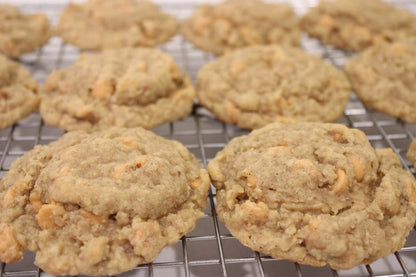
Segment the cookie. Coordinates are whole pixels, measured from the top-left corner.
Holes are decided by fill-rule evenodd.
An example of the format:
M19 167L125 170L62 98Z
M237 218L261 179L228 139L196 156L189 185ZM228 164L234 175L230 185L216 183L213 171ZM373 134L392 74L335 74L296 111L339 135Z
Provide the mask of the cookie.
M219 217L235 237L246 246L279 259L288 259L299 263L320 266L328 265L335 269L349 269L361 263L368 264L403 247L406 237L414 225L416 217L416 185L412 174L402 169L399 159L391 149L373 149L363 132L337 124L327 123L315 123L285 124L275 123L254 131L248 135L232 139L207 166L212 181L217 190L217 212Z
M394 5L378 0L339 0L335 1L321 1L317 7L313 7L301 20L301 28L311 36L318 38L323 42L344 49L359 51L363 50L371 46L386 42L390 42L411 36L416 36L416 17L407 11L396 8Z
M10 57L16 58L25 53L30 52L40 47L47 42L50 37L50 27L49 22L46 16L42 14L35 14L31 15L25 14L21 14L16 7L8 4L0 4L0 54Z
M141 128L119 128L115 127L102 132L88 133L81 131L69 132L58 140L47 145L39 145L14 162L9 171L0 182L0 203L2 207L0 214L0 259L4 262L15 262L20 260L25 250L36 251L35 264L49 274L60 275L76 275L81 274L97 276L112 275L131 269L139 264L149 263L154 260L163 247L174 244L184 235L194 228L197 220L203 216L201 209L205 208L210 181L206 170L201 168L196 158L180 143L165 139Z
M218 54L246 46L262 44L280 44L298 46L300 39L300 31L298 19L289 4L284 4L268 3L258 0L229 0L216 5L204 4L196 9L192 16L184 21L182 27L182 32L183 36L197 47L206 51Z
M200 71L197 78L198 84L197 95L201 104L207 108L219 119L227 123L237 125L242 128L251 129L261 127L269 123L275 122L314 121L334 121L342 115L350 93L350 85L343 73L320 58L309 54L298 48L282 46L255 46L233 51L206 65Z
M162 12L156 5L149 1L143 0L120 0L116 1L112 0L91 0L86 3L78 4L70 3L65 10L61 13L59 21L56 29L58 34L63 38L65 42L75 45L82 49L102 49L128 47L149 46L154 46L166 42L177 33L178 27L177 20L172 16Z
M414 140L412 141L407 152L407 156L408 160L412 162L415 169L416 167L416 139L412 139Z
M39 103L39 98L36 94L37 86L37 82L25 68L17 63L8 59L4 56L0 54L0 129L3 129L12 125L21 119L27 116L31 113L37 110Z
M416 122L416 37L400 40L394 43L376 46L370 48L349 60L344 68L350 80L354 91L366 106L398 118L408 122Z
M195 91L190 79L182 68L176 64L171 56L158 50L149 48L125 48L106 50L100 53L81 54L76 63L65 69L52 72L48 77L40 91L42 99L40 110L43 119L49 124L67 130L91 130L104 129L111 126L140 127L151 128L163 123L179 119L191 113Z

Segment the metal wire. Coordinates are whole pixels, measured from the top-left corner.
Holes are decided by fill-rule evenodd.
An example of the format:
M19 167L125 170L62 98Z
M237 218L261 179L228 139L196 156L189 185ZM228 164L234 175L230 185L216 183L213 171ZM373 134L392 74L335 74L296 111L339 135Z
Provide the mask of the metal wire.
M215 210L216 200L215 188L209 192L208 204L204 217L199 221L195 230L181 239L176 245L165 248L156 260L151 264L139 266L124 276L221 276L225 277L244 276L416 276L416 231L412 230L404 248L386 258L366 266L360 266L347 271L340 270L335 271L326 267L316 268L295 263L271 258L246 248L235 239L218 219ZM196 104L192 115L180 121L161 125L153 130L159 135L180 141L193 153L204 166L234 137L248 133L239 128L221 123L203 108ZM364 131L375 148L390 147L398 154L405 169L415 172L405 154L416 133L416 124L409 124L388 116L365 108L356 96L353 94L345 110L345 114L338 122ZM60 130L44 124L37 112L5 130L0 130L0 178L4 176L13 161L38 144L45 144L57 139L64 133ZM20 63L27 67L41 84L52 70L68 66L76 60L79 52L77 48L64 44L59 38L53 37L49 43L36 52L25 55L20 59ZM160 48L173 56L178 63L182 65L194 80L200 67L215 57L195 48L181 37L177 36ZM336 66L341 67L352 54L322 44L316 40L304 37L302 41L302 47L312 53L321 55ZM1 263L0 268L0 277L19 276L47 276L33 264L34 254L27 254L22 261L14 265ZM164 10L181 18L187 17L200 1L177 3L173 4L166 0L161 5ZM21 10L25 12L40 11L46 13L54 24L63 5L53 4L21 4ZM290 2L298 14L303 14L311 6L316 4L317 0L294 0ZM397 0L392 2L416 14L416 0Z

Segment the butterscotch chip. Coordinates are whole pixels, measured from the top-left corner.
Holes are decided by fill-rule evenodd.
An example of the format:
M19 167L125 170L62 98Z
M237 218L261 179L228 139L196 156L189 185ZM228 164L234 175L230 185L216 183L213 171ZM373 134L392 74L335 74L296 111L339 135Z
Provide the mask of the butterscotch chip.
M380 0L339 0L335 1L321 1L319 5L311 9L301 20L301 27L310 35L318 38L325 43L333 45L339 48L360 51L365 49L370 46L393 41L411 36L416 36L416 17L407 11L399 9L393 5Z
M201 167L196 158L182 145L175 141L167 140L141 128L110 128L106 131L91 133L76 131L67 133L58 140L47 145L39 145L14 162L7 173L0 182L0 259L5 262L18 262L26 250L36 252L35 264L49 274L58 275L92 275L96 276L113 275L126 271L140 264L148 263L154 260L164 246L175 244L184 235L194 228L197 220L203 216L201 209L205 208L210 181L207 171ZM113 175L117 167L120 175ZM132 149L131 145L141 145ZM130 143L126 146L127 137Z
M261 44L280 44L298 46L300 39L300 30L298 24L298 20L289 4L284 4L268 3L258 0L229 0L216 5L204 4L197 8L190 18L186 19L182 26L182 34L197 47L216 54L221 54L228 51L246 46Z
M361 263L370 263L403 247L406 237L414 225L416 217L416 183L411 173L402 169L399 159L391 149L373 149L363 132L337 124L325 123L309 123L287 124L274 123L232 140L216 156L207 166L213 183L217 190L217 212L219 217L235 237L246 246L279 259L286 259L305 264L320 266L328 265L335 269L349 269ZM284 151L270 151L270 149L288 149Z
M42 102L40 106L40 111L43 118L48 124L67 130L92 130L103 129L114 126L151 128L163 123L179 119L191 113L195 91L190 79L183 69L178 65L170 55L155 49L147 48L125 48L106 50L100 53L81 54L78 60L71 66L65 69L53 71L48 77L40 91Z
M36 94L37 86L37 82L25 68L17 63L8 59L4 56L0 54L0 129L3 129L13 124L37 110L39 103L39 99Z
M319 121L334 121L342 115L350 93L350 86L345 74L320 58L309 54L295 47L270 45L271 46L255 46L233 51L206 65L199 71L197 79L198 84L197 95L201 104L207 108L219 119L227 123L236 125L242 128L251 129L261 127L272 122Z
M354 91L366 106L395 117L397 117L407 122L416 122L416 37L396 41L394 43L375 46L370 48L349 60L345 66L345 71L350 80Z
M46 16L42 14L23 14L14 6L7 4L0 4L0 54L10 57L16 58L25 53L30 52L38 48L47 42L50 37L50 27L49 22Z
M156 5L149 1L143 0L91 0L86 3L78 4L70 3L65 10L61 13L59 21L56 29L58 34L67 42L75 45L83 49L100 49L145 46L155 46L168 40L177 33L178 25L177 20L172 16L162 12Z
M1 224L0 227L0 260L1 260L8 263L12 262L16 262L20 260L23 255L23 250L15 236L13 229L5 225Z

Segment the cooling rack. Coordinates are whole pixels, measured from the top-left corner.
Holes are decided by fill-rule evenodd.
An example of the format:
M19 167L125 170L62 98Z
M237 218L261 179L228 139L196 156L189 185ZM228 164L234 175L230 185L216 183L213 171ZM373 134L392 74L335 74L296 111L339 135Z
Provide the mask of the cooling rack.
M209 195L204 217L199 221L195 230L181 239L177 244L165 248L153 263L140 266L119 276L151 277L156 276L188 277L223 276L253 277L276 276L416 276L416 231L412 230L403 249L370 265L361 265L350 270L335 271L327 267L316 267L306 266L284 260L278 260L253 251L240 244L217 218L215 211L215 190L211 190ZM205 109L195 104L192 114L182 120L157 127L153 131L162 136L180 141L197 157L204 167L231 138L249 133L234 126L224 124L218 121ZM361 130L365 132L373 147L378 148L390 147L398 154L405 169L415 172L405 155L410 143L416 135L416 124L408 124L383 114L365 108L354 94L346 107L344 116L338 122ZM6 174L12 162L31 149L37 144L46 144L59 138L64 132L45 124L38 113L34 113L11 127L0 131L0 179ZM60 38L52 37L48 44L37 51L23 56L19 60L41 84L52 70L67 67L75 61L79 53L77 48L64 44ZM183 66L195 81L197 70L215 57L198 50L178 35L160 48L173 56L177 62ZM302 47L310 53L320 55L337 67L341 67L352 54L329 46L324 46L316 40L303 36ZM11 277L48 276L33 264L34 253L26 253L24 259L16 264L0 264L0 277ZM44 0L36 4L28 0L0 2L11 2L19 7L22 12L42 12L48 15L53 26L56 23L59 13L64 7L65 0ZM156 2L166 11L182 19L188 16L202 0L166 0ZM312 6L317 4L315 0L292 0L290 2L297 14L303 14ZM416 14L416 0L397 0L391 2Z

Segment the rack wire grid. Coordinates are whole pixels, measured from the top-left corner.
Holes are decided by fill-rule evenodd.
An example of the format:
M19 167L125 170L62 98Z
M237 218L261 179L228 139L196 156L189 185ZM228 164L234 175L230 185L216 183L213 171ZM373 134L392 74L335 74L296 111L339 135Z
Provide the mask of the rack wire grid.
M218 219L215 210L215 189L209 192L208 205L203 218L198 221L196 229L184 237L175 245L165 248L153 263L139 266L120 276L196 276L200 277L209 276L338 276L416 276L416 230L412 230L403 249L370 265L360 265L350 270L333 270L328 267L315 267L302 265L288 261L275 259L253 251L238 242ZM249 133L236 127L219 122L205 109L196 104L192 114L180 121L164 124L154 129L154 132L164 137L182 142L199 160L204 167L231 138ZM416 124L408 124L383 114L365 108L353 93L346 107L344 116L338 122L364 131L374 148L391 147L399 156L404 168L415 172L405 155L409 145L416 134ZM12 162L31 149L37 144L46 144L59 138L64 131L45 124L38 113L34 113L11 127L0 131L0 179L6 174ZM23 56L18 61L29 69L41 84L52 70L67 67L75 61L79 53L78 48L65 44L59 37L51 37L50 42L37 51ZM198 70L206 63L216 57L196 49L179 35L160 48L174 57L177 62L183 66L195 81ZM351 54L322 44L317 40L303 36L302 47L310 53L319 55L336 66L341 68ZM29 251L21 262L14 264L0 264L0 277L19 276L23 277L48 275L34 265L34 254ZM42 12L49 15L52 25L56 24L60 12L65 6L64 2L35 3L21 0L13 2L25 13ZM165 0L165 2L155 1L166 11L182 19L188 16L201 1ZM297 14L301 15L318 2L313 0L294 0L290 2ZM393 3L416 14L416 0L397 0Z

